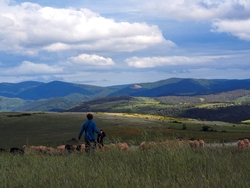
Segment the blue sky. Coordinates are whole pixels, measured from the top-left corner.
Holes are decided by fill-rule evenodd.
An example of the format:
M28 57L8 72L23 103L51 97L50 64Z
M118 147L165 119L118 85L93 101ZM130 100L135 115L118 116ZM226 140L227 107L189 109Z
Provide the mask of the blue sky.
M250 0L147 0L129 0L125 1L109 0L88 0L84 1L74 0L41 0L24 1L20 0L0 0L0 82L9 82L13 83L31 80L36 81L49 82L55 80L76 83L104 86L157 81L174 77L185 78L228 79L250 79Z

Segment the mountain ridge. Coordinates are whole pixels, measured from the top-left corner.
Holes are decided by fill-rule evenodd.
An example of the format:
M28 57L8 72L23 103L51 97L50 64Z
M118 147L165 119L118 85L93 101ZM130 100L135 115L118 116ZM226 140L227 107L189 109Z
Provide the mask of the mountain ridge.
M83 101L100 98L120 96L143 97L148 97L153 98L153 97L176 96L193 96L213 94L238 90L250 90L250 79L244 79L240 80L234 79L204 79L182 78L168 78L170 79L160 80L155 82L135 83L105 87L85 84L80 84L58 81L54 81L47 83L30 81L17 83L0 83L0 96L2 97L0 101L0 111L3 111L7 109L11 111L22 110L28 110L30 109L35 110L39 109L39 106L44 106L41 108L45 111L53 109L62 109L69 108ZM6 107L6 100L10 104L9 99L11 98L19 103L17 104L12 104L13 107ZM56 101L61 104L61 108L57 103L52 101ZM5 106L5 108L1 108L1 106Z

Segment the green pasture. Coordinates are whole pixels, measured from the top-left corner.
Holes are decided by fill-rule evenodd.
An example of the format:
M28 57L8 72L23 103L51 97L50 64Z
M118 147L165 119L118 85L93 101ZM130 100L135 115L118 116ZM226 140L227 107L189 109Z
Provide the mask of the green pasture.
M59 154L42 154L26 153L23 155L15 155L8 153L0 153L0 188L31 188L36 187L43 188L54 187L67 188L71 187L78 188L90 188L94 187L107 188L151 188L155 187L160 188L167 188L165 187L178 188L182 187L189 188L208 188L213 187L220 188L224 187L241 188L246 188L250 187L250 170L249 166L250 154L250 149L241 150L236 147L230 147L226 146L218 147L209 147L193 149L189 147L180 147L173 142L170 146L160 146L145 150L141 150L138 148L125 152L116 148L103 152L97 150L89 155L85 155L85 153L78 152Z
M97 124L97 127L104 130L107 135L104 141L106 143L114 142L114 140L125 141L130 144L137 145L143 141L174 139L181 137L186 140L191 138L202 139L207 143L216 142L234 142L241 138L250 138L250 124L234 124L222 122L200 121L192 119L177 118L151 115L134 114L114 113L94 113L94 120ZM35 113L7 112L5 113L0 113L0 148L21 147L25 144L28 145L43 145L55 147L55 146L68 143L79 144L75 142L82 125L86 120L86 113ZM209 126L213 131L209 132L201 131L203 126ZM184 123L187 129L182 131Z

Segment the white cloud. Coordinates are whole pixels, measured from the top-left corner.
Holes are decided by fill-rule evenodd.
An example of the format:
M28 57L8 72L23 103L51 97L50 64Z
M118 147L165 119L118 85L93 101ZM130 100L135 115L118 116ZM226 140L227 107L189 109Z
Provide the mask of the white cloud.
M75 57L72 57L67 60L69 60L71 64L79 65L83 65L100 66L108 66L113 65L115 64L113 60L110 58L105 58L101 56L93 54L94 55L85 54L81 54Z
M242 40L250 41L250 19L246 19L248 20L219 20L214 22L213 24L214 28L212 31L220 33L225 32L235 36L241 39Z
M176 1L168 0L161 0L157 1L149 0L145 2L143 7L147 11L169 19L170 18L178 20L202 20L225 19L242 19L249 18L250 14L250 0L184 0L174 0Z
M105 18L87 9L62 8L42 7L40 5L26 2L19 5L12 6L4 3L0 8L0 51L8 51L14 53L18 53L32 55L36 55L39 51L43 50L51 52L55 51L70 50L91 51L91 50L102 51L120 51L125 52L138 50L146 48L149 46L161 43L165 41L159 28L153 24L153 26L142 23L116 22L112 19Z
M249 41L250 39L249 27L250 23L250 0L184 0L174 0L176 1L168 0L158 0L160 1L147 0L142 8L155 16L162 17L168 19L178 20L183 21L206 21L211 22L214 27L215 27L214 31L221 32L229 33L243 40Z
M4 69L0 69L0 74L3 76L11 76L15 75L16 76L33 75L44 75L55 74L59 74L63 72L63 69L59 67L55 66L50 66L46 64L36 64L31 62L25 61L18 66L11 68Z
M146 57L142 58L134 57L126 59L125 61L129 66L139 68L149 68L165 66L177 67L180 66L192 66L196 65L200 66L210 62L213 62L213 60L221 58L226 58L226 56L202 56L196 57L178 56L170 56L166 57Z

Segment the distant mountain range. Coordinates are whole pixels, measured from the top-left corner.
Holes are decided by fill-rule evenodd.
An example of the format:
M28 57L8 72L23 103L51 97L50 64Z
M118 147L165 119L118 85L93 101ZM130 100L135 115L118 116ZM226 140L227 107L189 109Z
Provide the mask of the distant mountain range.
M213 94L243 89L244 90L250 90L250 79L239 80L221 79L193 79L172 78L168 79L149 83L136 83L124 85L104 87L82 84L77 84L58 81L55 81L47 83L30 81L17 83L0 83L0 111L58 111L66 109L76 105L81 102L92 99L107 97L120 96L147 97L176 96L192 96Z

